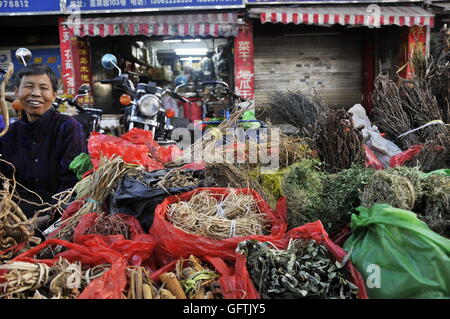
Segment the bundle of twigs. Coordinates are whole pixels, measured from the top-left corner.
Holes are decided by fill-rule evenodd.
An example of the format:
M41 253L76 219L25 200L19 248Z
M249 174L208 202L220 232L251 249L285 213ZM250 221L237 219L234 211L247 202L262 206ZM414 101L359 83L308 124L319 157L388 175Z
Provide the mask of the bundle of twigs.
M99 265L83 271L80 262L71 263L67 260L61 258L52 266L42 263L14 262L0 266L0 270L8 270L1 278L7 282L0 283L0 298L13 299L61 299L76 298L81 292L92 280L101 276L109 269L109 265Z
M387 133L390 139L399 142L404 150L415 144L423 143L439 134L448 131L449 110L448 87L448 77L450 73L450 54L447 45L434 45L433 54L426 56L421 47L416 45L410 58L409 63L414 71L413 76L409 79L398 78L393 81L386 76L381 75L376 78L373 97L375 122L381 130ZM435 123L429 126L430 122Z
M244 166L255 167L261 166L258 162L254 164L249 161L250 157L249 151L258 152L265 152L269 155L273 155L278 157L278 163L280 168L285 168L299 161L304 159L317 157L317 152L311 149L308 141L304 138L296 136L292 136L284 134L280 134L279 139L275 142L271 140L267 142L259 142L254 139L247 140L248 147L246 147L246 156Z
M448 168L450 161L450 130L447 131L438 135L433 138L427 140L424 144L422 149L417 156L416 156L404 164L411 167L418 166L422 172L428 172L439 169Z
M447 25L443 26L439 32L433 33L430 43L430 55L425 58L421 51L416 50L413 54L411 63L412 63L415 73L419 75L420 78L425 78L428 85L431 89L432 95L436 97L437 103L441 110L442 120L446 123L450 123L450 104L449 93L450 63L450 32L448 29Z
M327 113L329 110L328 106L320 102L318 96L309 96L299 91L294 91L288 90L286 91L275 91L269 95L269 104L266 111L272 117L277 118L294 126L299 129L305 135L309 136L313 133L317 120L320 118L321 114Z
M206 130L202 137L196 141L183 151L183 161L188 162L194 161L195 162L200 161L206 156L212 152L210 151L216 147L216 142L222 139L226 136L226 131L228 128L235 127L237 122L242 115L246 110L245 108L234 108L229 117L222 122L216 127L210 130Z
M333 173L349 168L354 164L364 165L365 155L363 144L363 138L361 132L353 126L351 115L343 109L337 109L329 112L325 121L320 121L318 129L318 136L316 142L319 156L324 163L327 171Z
M409 80L402 80L401 84L399 87L399 92L403 102L402 106L404 111L411 115L413 128L418 128L432 121L438 120L442 120L442 116L441 111L437 103L436 98L432 93L427 83L422 79L418 77ZM422 142L435 136L448 130L445 124L436 124L424 128L418 132Z
M118 215L107 214L100 214L95 220L93 224L86 230L85 234L96 234L105 236L114 235L123 235L125 239L130 239L130 227L128 223L124 219Z
M179 187L198 186L200 182L200 179L194 176L194 172L185 170L176 169L172 169L166 174L162 180L157 183L157 185L166 189L171 188Z
M245 167L238 167L232 164L226 163L212 163L206 165L205 174L205 179L204 183L210 187L219 187L242 188L247 188L252 189L259 193L265 200L268 200L268 197L263 188L255 179L251 177L250 171Z
M381 130L386 133L388 138L396 141L401 144L401 148L406 149L413 145L417 144L419 140L419 136L414 132L403 137L397 141L397 137L413 128L412 120L410 116L403 108L403 103L398 84L391 80L388 76L381 75L376 78L374 85L373 100L373 113L374 121Z
M234 237L252 235L264 235L269 225L265 216L260 212L255 200L251 195L239 194L233 190L230 190L229 194L218 197L207 191L203 191L196 194L188 201L175 203L169 206L167 216L168 220L176 227L188 233L220 240Z
M96 171L94 171L91 177L91 182L85 192L87 197L84 199L85 203L77 212L70 217L62 221L57 236L57 238L71 241L74 229L83 215L94 212L100 213L103 212L103 205L109 194L111 194L116 187L121 178L130 171L134 169L136 165L126 164L119 155L109 159L105 157L101 157L99 165ZM76 185L71 191L70 189L60 201L60 204L65 203L71 198Z

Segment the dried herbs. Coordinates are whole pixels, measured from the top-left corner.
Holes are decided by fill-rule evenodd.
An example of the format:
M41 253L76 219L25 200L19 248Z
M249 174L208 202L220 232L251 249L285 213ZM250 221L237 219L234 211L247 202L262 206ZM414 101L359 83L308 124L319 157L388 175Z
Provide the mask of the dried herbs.
M431 174L422 181L422 191L424 207L419 218L426 222L432 230L441 235L448 237L450 237L450 177L436 174Z
M350 222L350 217L354 209L361 204L360 197L363 190L374 170L354 165L350 169L343 170L336 174L330 174L320 171L320 162L312 160L304 160L292 166L285 176L282 185L282 189L286 197L289 211L288 216L289 228L300 226L306 223L321 220L325 228L330 235L338 232Z
M416 195L413 184L406 178L398 175L388 173L384 171L378 171L374 173L366 187L362 196L362 205L369 208L376 203L384 203L400 209L412 210L414 206L416 198Z
M355 299L358 292L358 287L346 279L347 275L343 265L334 260L324 245L319 244L313 240L300 239L292 241L284 251L271 247L269 243L251 240L241 242L237 250L247 256L247 267L256 288L263 299L292 299L303 298L316 299L320 298L335 299Z

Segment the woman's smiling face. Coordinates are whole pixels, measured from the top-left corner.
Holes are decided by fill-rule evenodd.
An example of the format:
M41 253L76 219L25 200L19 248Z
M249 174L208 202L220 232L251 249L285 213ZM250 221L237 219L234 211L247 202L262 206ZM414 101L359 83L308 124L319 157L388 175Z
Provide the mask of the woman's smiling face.
M29 121L33 122L43 115L48 110L49 110L56 96L56 93L53 89L50 77L46 74L42 74L40 75L26 75L22 77L19 87L16 90L16 95L23 107Z

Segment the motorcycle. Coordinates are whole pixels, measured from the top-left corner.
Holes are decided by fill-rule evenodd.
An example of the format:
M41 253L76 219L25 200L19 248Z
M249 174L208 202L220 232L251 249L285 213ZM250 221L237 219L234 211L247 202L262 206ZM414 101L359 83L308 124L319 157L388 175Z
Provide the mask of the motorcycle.
M175 92L168 89L163 89L154 82L140 83L135 87L128 74L122 73L121 69L117 66L117 58L111 54L105 54L101 60L101 64L106 70L118 69L118 76L112 79L98 81L103 84L113 84L115 88L125 92L120 98L120 103L125 107L124 114L124 126L127 131L135 127L151 131L154 139L161 145L173 144L177 142L170 139L174 126L170 124L170 119L175 115L172 109L165 110L161 98L167 94L174 98L184 102L189 102L188 100L179 95Z
M252 102L249 101L237 95L232 91L227 83L222 81L206 81L195 84L196 91L199 91L198 95L202 97L203 120L200 124L204 126L211 125L216 125L221 123L225 120L229 118L233 110L237 107L244 108L250 111ZM255 119L244 119L240 118L236 123L244 126L251 127L266 128L267 124L263 121ZM190 83L184 83L177 86L174 91L177 93L184 88L188 87ZM245 103L249 103L246 106Z
M103 133L102 129L100 128L100 124L103 112L101 109L93 108L82 107L77 101L80 97L88 95L90 93L91 89L89 84L82 84L79 89L77 95L73 98L66 98L56 97L55 101L52 104L53 108L58 112L60 106L66 103L71 106L75 107L77 111L77 114L73 116L76 120L82 124L85 132L86 138L90 138L89 137L92 131Z

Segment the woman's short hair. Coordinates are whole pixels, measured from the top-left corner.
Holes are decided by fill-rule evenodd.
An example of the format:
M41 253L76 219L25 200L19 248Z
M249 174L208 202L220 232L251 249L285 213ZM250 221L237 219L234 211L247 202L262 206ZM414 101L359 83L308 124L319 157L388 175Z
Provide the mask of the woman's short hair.
M52 86L52 87L55 92L57 91L58 81L55 73L48 65L42 64L32 64L24 67L17 72L16 77L16 85L19 86L22 78L23 76L38 75L46 74L49 76Z

